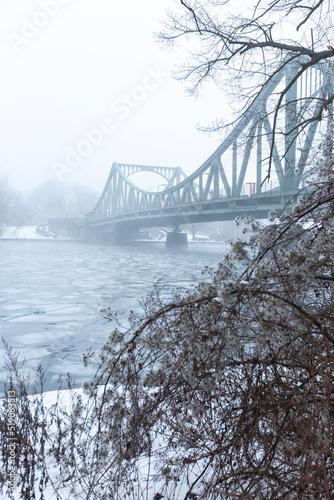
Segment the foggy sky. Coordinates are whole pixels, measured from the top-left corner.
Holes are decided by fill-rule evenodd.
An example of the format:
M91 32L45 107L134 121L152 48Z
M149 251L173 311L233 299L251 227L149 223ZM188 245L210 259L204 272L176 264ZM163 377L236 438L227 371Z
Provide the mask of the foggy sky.
M9 172L10 181L17 189L30 190L46 180L59 178L69 183L80 182L101 192L113 161L151 165L182 166L187 173L194 171L219 146L219 138L201 134L196 129L196 124L207 125L227 112L227 100L212 86L207 87L198 101L188 95L183 84L174 80L171 75L175 62L182 62L182 51L177 55L164 52L154 40L154 32L158 30L166 8L173 5L172 0L129 0L125 2L112 2L104 0L17 0L6 4L0 19L1 43L1 126L0 170Z

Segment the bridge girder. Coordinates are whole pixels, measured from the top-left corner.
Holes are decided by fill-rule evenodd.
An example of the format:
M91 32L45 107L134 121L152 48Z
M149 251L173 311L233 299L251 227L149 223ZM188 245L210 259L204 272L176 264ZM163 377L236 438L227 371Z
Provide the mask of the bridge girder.
M206 220L205 210L214 219L224 220L228 217L232 218L243 206L246 213L252 213L251 205L255 204L257 213L263 213L263 208L273 205L267 201L271 196L277 208L286 202L287 198L296 193L301 182L309 154L318 126L318 121L309 120L309 125L304 127L301 135L300 128L307 115L311 118L319 113L321 102L318 96L326 96L331 91L332 83L330 72L326 72L323 64L317 68L310 68L306 74L306 82L302 81L298 90L297 84L292 85L286 96L285 114L275 119L276 134L273 133L272 95L283 80L287 84L298 69L298 62L295 66L287 65L285 69L276 73L236 124L231 132L210 157L192 174L188 176L180 167L165 167L114 163L101 196L94 210L85 217L89 226L107 226L112 224L131 223L138 227L147 225L147 220L153 226L161 221L174 220L182 220L181 211L185 217L199 220ZM167 182L162 192L151 192L141 189L133 183L130 177L137 172L153 172L163 177ZM263 184L264 170L267 164L271 153L274 170L274 178L268 183ZM255 181L245 183L246 175L251 169ZM234 203L238 210L233 211ZM214 211L209 208L213 203ZM244 199L242 203L237 202Z

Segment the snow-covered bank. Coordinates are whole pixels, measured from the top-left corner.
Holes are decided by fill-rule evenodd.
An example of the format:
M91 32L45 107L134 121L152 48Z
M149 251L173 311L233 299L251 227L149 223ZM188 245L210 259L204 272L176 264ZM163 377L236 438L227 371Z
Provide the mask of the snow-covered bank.
M64 240L68 240L71 238L65 237L59 238L54 235L47 230L47 225L42 231L41 226L24 226L20 227L12 226L2 226L0 232L0 240L37 240L44 240L48 241L52 239L53 240L57 240L59 239Z
M81 389L72 389L46 392L41 395L28 396L28 406L35 424L39 423L41 432L43 420L47 428L47 436L42 449L39 440L40 433L35 434L35 445L31 440L28 446L33 446L35 455L28 455L31 462L35 461L34 483L29 485L29 498L58 499L83 499L92 498L107 499L115 498L114 493L120 499L139 500L161 498L159 491L169 491L168 484L163 476L158 480L158 463L156 459L145 453L137 459L139 474L131 472L132 461L129 462L129 470L127 476L128 484L121 485L113 484L116 488L113 492L106 490L103 471L96 471L97 482L88 494L87 489L90 482L90 471L84 471L84 460L79 455L72 458L78 467L75 480L68 472L64 459L58 463L55 457L55 450L59 436L60 425L63 432L70 427L71 415L75 415L75 409L78 404L85 408L87 420L96 409L93 403ZM18 480L23 471L22 466L21 460L21 469L14 468L13 483L8 476L6 483L0 485L0 498L12 498L12 500L19 500L26 498L21 489L23 483ZM187 492L187 484L179 484L177 490L167 497L171 500L183 499ZM91 426L87 425L90 444L86 451L89 455L89 449L94 447L95 434L97 430L96 423ZM17 457L24 454L24 449L17 443L13 443L13 448ZM159 449L164 445L164 440L161 436L153 446L152 451ZM88 437L78 429L78 434L73 438L79 441L84 440ZM101 397L104 390L103 385L96 393ZM19 426L20 414L16 415L16 426ZM7 488L13 486L12 495L10 497ZM43 498L41 494L40 487L43 482ZM92 469L95 463L92 461ZM109 468L107 464L106 473ZM19 405L16 410L19 411Z

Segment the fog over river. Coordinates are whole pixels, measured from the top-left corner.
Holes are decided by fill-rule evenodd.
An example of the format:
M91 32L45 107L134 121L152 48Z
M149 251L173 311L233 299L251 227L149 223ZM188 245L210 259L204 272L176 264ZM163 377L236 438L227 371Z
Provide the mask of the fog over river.
M142 244L130 247L117 247L68 242L10 241L0 241L0 265L1 275L0 298L0 334L13 349L20 351L20 359L25 359L25 371L34 375L37 366L41 363L46 371L46 390L56 389L58 375L69 372L78 385L89 378L94 368L84 368L81 359L82 352L90 345L96 349L103 343L111 329L111 324L101 316L100 310L109 307L114 311L119 311L125 320L130 309L140 310L138 300L151 291L154 279L158 277L164 278L169 289L190 286L201 279L201 270L206 265L214 266L228 249L228 244L193 244L181 249L166 249L164 244ZM4 366L4 348L0 346L0 377L2 381L6 376Z

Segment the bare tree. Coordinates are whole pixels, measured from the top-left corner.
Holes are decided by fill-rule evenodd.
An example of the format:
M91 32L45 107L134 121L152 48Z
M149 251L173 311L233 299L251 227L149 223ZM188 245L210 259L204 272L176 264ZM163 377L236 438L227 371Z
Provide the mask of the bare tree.
M331 14L331 2L327 0L274 0L261 0L240 3L234 0L180 0L179 6L169 12L164 29L157 37L171 49L180 44L188 48L189 55L188 64L182 66L176 73L176 77L187 80L190 93L196 93L207 80L212 79L222 88L233 96L232 103L241 102L237 109L238 119L241 112L246 113L254 103L259 103L269 85L275 82L281 71L290 67L290 75L283 85L276 88L271 110L273 125L272 130L273 138L279 134L279 111L290 108L295 112L296 98L291 89L302 80L309 68L324 67L323 63L331 60L334 56L333 42L334 30ZM310 93L301 97L299 104L301 111L299 119L292 120L284 134L291 134L291 142L313 123L321 120L331 109L334 97L333 86L331 82L320 94ZM202 130L222 130L232 123L218 117L216 122ZM269 158L268 177L274 152L274 140Z
M0 224L8 221L10 217L10 213L15 196L15 191L11 186L8 179L8 175L0 172Z
M65 186L62 182L55 180L47 181L35 189L30 196L30 200L29 201L35 215L35 223L47 223L49 218L53 216L56 217L63 217L65 214Z
M34 190L30 197L30 203L35 214L35 223L47 222L50 217L74 217L80 215L84 215L90 211L95 205L98 199L98 194L88 187L81 184L67 185L58 181L47 181Z
M66 216L71 217L80 215L84 215L90 212L95 206L97 202L99 197L98 193L87 186L79 184L75 184L67 186L66 191Z
M193 240L195 240L196 236L196 233L200 232L198 231L207 232L208 228L207 225L199 223L187 223L189 224L184 224L180 227L184 230L191 233L192 239Z

